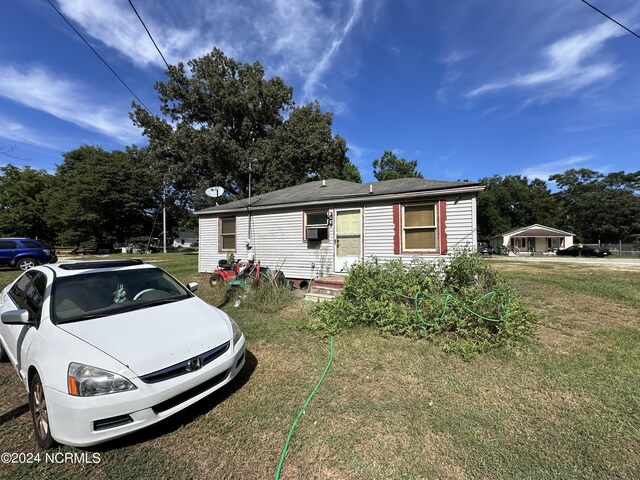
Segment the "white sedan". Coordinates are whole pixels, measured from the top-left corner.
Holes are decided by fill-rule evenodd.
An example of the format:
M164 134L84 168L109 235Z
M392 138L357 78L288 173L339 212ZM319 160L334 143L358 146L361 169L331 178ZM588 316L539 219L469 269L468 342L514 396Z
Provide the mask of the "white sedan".
M163 270L137 260L112 260L38 266L26 272L0 293L0 358L9 357L27 390L37 443L43 448L50 448L55 442L76 446L89 446L124 435L155 423L185 408L229 383L243 367L245 360L245 338L235 322L223 312L194 296L197 283L184 286Z

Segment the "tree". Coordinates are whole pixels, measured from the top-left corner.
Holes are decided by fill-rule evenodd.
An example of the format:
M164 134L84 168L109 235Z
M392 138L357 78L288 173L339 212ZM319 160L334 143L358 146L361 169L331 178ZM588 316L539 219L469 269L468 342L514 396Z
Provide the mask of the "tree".
M477 217L478 229L480 238L488 238L519 227L524 227L536 223L542 224L552 227L558 226L556 203L545 182L539 179L529 180L526 176L512 175L504 177L497 175L492 177L480 178L479 183L485 186L485 190L478 195Z
M78 244L86 242L109 243L116 241L122 242L131 237L148 234L158 206L154 193L157 189L158 182L153 177L145 162L136 158L136 150L125 152L115 150L108 152L100 147L85 145L64 154L63 163L56 168L55 179L49 201L49 214L50 222L56 229L60 239L66 244Z
M188 70L182 62L167 69L167 80L155 83L160 99L162 116L154 116L135 103L131 118L149 140L148 149L156 169L165 173L171 188L184 205L197 208L211 202L202 194L206 188L214 185L223 186L231 198L242 198L248 196L250 172L253 193L258 194L308 181L328 174L354 179L358 170L346 156L346 141L331 132L332 114L322 112L317 102L300 107L293 105L293 90L277 76L267 80L261 63L245 64L226 57L222 51L214 49L211 53L188 62Z
M379 181L388 180L411 177L420 178L424 178L422 174L416 170L417 166L417 160L412 160L410 161L402 158L398 158L392 151L384 151L382 157L373 161L374 176Z
M589 169L572 169L553 175L549 179L555 181L560 190L556 197L560 203L562 225L576 234L578 238L584 242L612 242L625 239L632 233L640 230L640 171L632 173L613 172L606 175Z
M46 221L46 213L48 201L48 192L52 182L52 176L45 170L34 170L27 166L22 169L9 164L0 168L0 236L19 236L44 239L48 241L53 240L53 233Z

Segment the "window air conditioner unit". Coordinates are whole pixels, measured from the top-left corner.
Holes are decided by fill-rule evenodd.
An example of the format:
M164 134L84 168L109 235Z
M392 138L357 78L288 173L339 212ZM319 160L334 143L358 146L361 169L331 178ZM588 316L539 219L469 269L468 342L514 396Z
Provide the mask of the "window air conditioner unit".
M310 241L319 241L324 240L328 238L328 227L321 228L317 228L313 227L314 228L306 228L306 239Z

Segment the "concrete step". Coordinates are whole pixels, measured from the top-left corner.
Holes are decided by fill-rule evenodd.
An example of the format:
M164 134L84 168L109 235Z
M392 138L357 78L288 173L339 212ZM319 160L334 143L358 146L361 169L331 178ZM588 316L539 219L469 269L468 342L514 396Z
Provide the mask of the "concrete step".
M341 288L340 288L314 284L311 288L310 287L309 293L314 293L330 295L335 296L343 289Z
M317 303L318 302L333 300L335 297L335 295L327 295L329 294L314 293L310 292L305 295L305 300L311 302Z

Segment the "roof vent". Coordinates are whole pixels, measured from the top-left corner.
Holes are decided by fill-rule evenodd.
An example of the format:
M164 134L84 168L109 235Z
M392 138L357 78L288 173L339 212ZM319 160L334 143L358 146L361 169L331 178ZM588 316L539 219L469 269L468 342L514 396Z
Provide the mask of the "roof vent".
M373 186L371 183L369 186L369 193L372 194L373 192Z
M321 187L326 187L326 180L324 179L323 178Z

